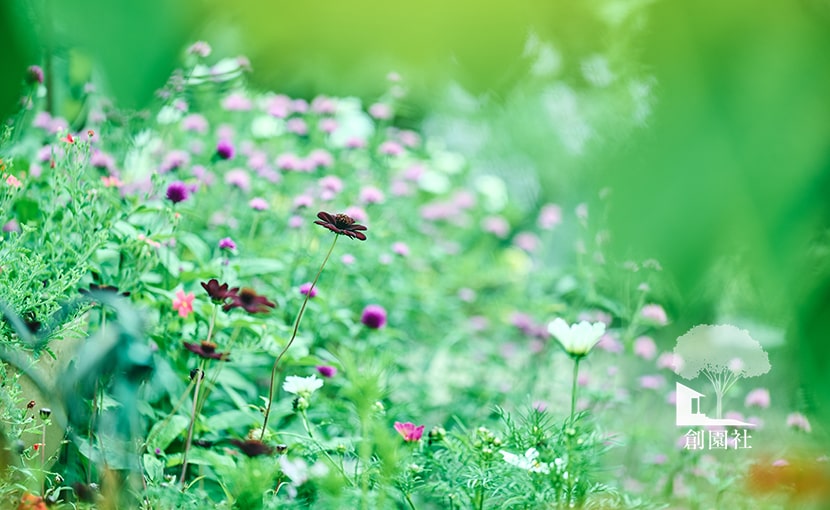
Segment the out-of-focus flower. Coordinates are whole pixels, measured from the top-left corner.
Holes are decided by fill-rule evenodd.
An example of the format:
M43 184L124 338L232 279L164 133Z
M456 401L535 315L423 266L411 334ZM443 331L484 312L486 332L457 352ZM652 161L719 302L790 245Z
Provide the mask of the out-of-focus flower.
M320 219L313 222L324 227L339 235L343 235L360 240L366 240L366 235L361 231L366 231L367 227L363 225L355 223L355 220L351 216L344 214L332 214L320 211L316 216Z
M769 390L765 388L756 388L749 392L746 397L745 402L746 407L756 406L765 409L770 407L770 397Z
M22 183L18 178L13 175L8 175L6 179L6 184L14 188L18 188L22 187Z
M192 304L195 297L194 293L186 293L182 290L177 291L173 300L173 309L177 311L182 318L186 318L193 310L193 306Z
M235 149L231 141L226 139L222 139L218 141L216 148L216 153L219 158L226 160L232 159L235 154Z
M203 341L198 343L183 342L184 347L188 350L201 357L206 359L225 360L229 358L230 353L226 352L217 352L216 349L217 346L214 342Z
M299 136L305 136L308 132L308 128L307 124L304 120L300 118L295 117L290 119L286 122L286 130Z
M211 279L207 282L201 282L201 285L205 290L214 304L225 304L228 299L232 299L237 294L238 288L230 288L227 283L220 284L217 279Z
M400 242L395 242L392 247L392 251L396 254L403 257L407 257L410 253L409 248L406 243Z
M567 353L574 357L581 357L586 355L596 344L605 332L605 323L597 322L592 324L585 321L580 322L577 324L569 325L561 318L557 318L548 324L548 331L556 338Z
M222 101L222 107L228 111L249 111L253 107L251 100L239 93L232 93Z
M27 492L24 493L18 506L17 505L17 510L48 510L46 503L42 497Z
M243 454L249 457L255 457L259 456L270 455L274 453L275 449L259 440L251 439L241 440L233 438L235 439L230 439L230 442L241 450Z
M369 186L361 189L360 194L360 202L367 204L375 204L383 202L385 198L383 192L379 189L375 187Z
M363 310L361 316L361 322L368 327L372 329L377 329L381 328L386 324L387 318L387 312L382 306L375 304L369 304Z
M38 84L42 84L44 81L44 75L43 71L41 67L36 65L32 65L27 68L26 79L27 83L31 85Z
M641 316L646 319L659 325L665 325L669 322L665 311L662 306L655 304L646 304L641 310Z
M501 453L505 462L509 464L530 472L549 474L550 472L550 464L538 461L539 453L535 448L530 448L522 455L518 455L502 450Z
M236 243L229 237L225 237L219 241L218 245L220 249L235 250L237 247Z
M392 156L401 156L404 152L404 147L399 143L395 141L391 140L384 141L379 147L378 150L381 154Z
M800 413L799 412L788 414L786 422L787 426L794 429L803 431L808 433L811 432L811 426L807 417Z
M236 168L229 171L225 174L225 183L231 186L235 186L241 190L246 192L250 191L251 185L251 179L249 173L245 170L240 168Z
M321 376L328 378L333 378L337 373L336 367L327 365L316 366L316 369Z
M665 378L661 375L646 375L640 377L639 380L640 387L646 389L658 389L665 385Z
M251 314L268 312L270 307L275 309L276 305L268 300L265 296L258 295L253 289L247 288L242 288L237 294L231 297L231 301L227 303L223 306L223 310L228 311L237 307L242 308Z
M546 230L550 230L562 222L562 211L560 206L553 204L545 204L540 211L537 223L539 227Z
M301 284L299 289L301 294L310 296L308 298L313 298L317 296L317 288L312 286L312 282L308 282Z
M490 216L482 219L482 229L486 232L491 233L501 238L505 238L509 232L510 226L507 220L500 216Z
M188 48L187 53L198 56L203 57L208 57L212 51L211 46L207 42L203 41L197 41Z
M292 376L287 376L283 384L283 390L289 393L302 397L308 397L323 386L324 382L315 375L306 377Z
M406 442L416 442L420 440L425 426L423 425L417 426L413 423L409 422L394 422L394 429L403 437Z
M268 209L269 205L267 201L263 198L259 197L255 197L249 201L249 206L253 209L257 211L263 211Z
M189 191L188 187L184 182L180 181L175 181L168 185L167 189L166 194L167 199L174 203L179 203L185 201L189 196Z
M653 339L647 336L640 336L635 340L633 348L636 355L646 360L653 360L657 352L657 347Z
M369 108L369 114L376 119L381 120L386 120L392 118L392 108L388 104L382 103L374 103Z

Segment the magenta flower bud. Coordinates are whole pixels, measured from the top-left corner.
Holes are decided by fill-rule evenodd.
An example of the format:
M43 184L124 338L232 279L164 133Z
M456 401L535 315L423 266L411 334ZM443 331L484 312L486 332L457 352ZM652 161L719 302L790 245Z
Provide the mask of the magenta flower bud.
M228 160L233 158L235 154L235 149L232 143L229 140L223 139L217 143L216 154L222 159Z
M375 304L370 304L365 307L361 316L361 322L366 326L372 329L379 329L385 326L387 319L387 312L382 306Z
M235 250L237 246L233 240L229 237L228 237L221 239L218 244L220 249L222 249Z
M32 85L37 84L42 84L44 81L44 75L43 71L41 67L36 65L28 67L26 77L27 82Z
M175 181L169 185L167 189L166 194L167 199L174 203L178 203L183 201L187 199L189 195L189 191L187 185L180 181Z
M313 298L317 296L317 289L312 287L312 282L308 282L301 285L299 289L301 294L310 296L308 298Z
M321 376L328 378L333 378L337 373L336 367L325 365L316 366L316 369Z

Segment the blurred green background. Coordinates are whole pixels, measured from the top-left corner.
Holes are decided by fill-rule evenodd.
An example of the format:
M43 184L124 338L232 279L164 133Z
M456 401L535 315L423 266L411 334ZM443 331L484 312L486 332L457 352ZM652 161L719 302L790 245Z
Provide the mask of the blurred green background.
M194 39L208 40L217 58L246 54L252 62L252 85L298 96L357 95L370 102L389 88L384 78L392 70L402 74L408 93L398 108L403 124L426 123L427 132L447 135L452 146L473 152L472 163L503 176L518 204L529 207L550 199L571 208L586 199L597 212L606 207L614 258L658 258L675 288L668 305L678 336L693 324L745 317L773 331L786 331L786 350L774 359L773 370L785 373L793 398L781 405L830 416L830 269L828 262L830 210L830 4L827 0L713 1L542 1L481 4L470 0L295 2L259 0L231 3L203 1L118 3L94 0L79 4L66 2L6 0L0 8L0 32L5 35L0 111L4 117L16 110L27 64L42 64L58 99L50 108L69 117L79 108L73 91L93 76L124 108L146 108Z

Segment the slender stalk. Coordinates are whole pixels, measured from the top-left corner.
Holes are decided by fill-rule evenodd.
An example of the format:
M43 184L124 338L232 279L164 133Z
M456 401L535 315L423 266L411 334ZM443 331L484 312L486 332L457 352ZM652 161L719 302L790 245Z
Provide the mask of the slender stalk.
M195 385L191 418L188 430L185 447L183 452L182 465L182 470L180 478L180 484L184 485L187 469L187 457L192 441L192 437L197 415L197 409L199 392L201 387L201 381L204 376L204 370L205 360L201 360L199 367L199 371L196 375L197 379Z
M267 429L267 425L271 410L274 390L274 384L279 362L293 343L297 336L299 325L306 307L309 299L323 270L333 251L335 245L339 236L335 235L332 243L304 299L296 319L293 329L292 335L287 343L280 353L275 359L272 368L269 389L269 394L264 415L264 419L259 440L262 440Z
M405 492L403 492L405 499L408 504L410 509L412 510L416 510L416 508L411 498L409 493Z
M571 428L574 428L575 416L576 399L578 380L578 372L580 357L574 357L574 366L572 384L572 391L570 420L570 424Z
M41 477L42 475L41 484L41 495L45 495L45 480L46 476L45 469L45 457L46 435L46 424L44 421L42 428L42 433L40 450L41 456Z

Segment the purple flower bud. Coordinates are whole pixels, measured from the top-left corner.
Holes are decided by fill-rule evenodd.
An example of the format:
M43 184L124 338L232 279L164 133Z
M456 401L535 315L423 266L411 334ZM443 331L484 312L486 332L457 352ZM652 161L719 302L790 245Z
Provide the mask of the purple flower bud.
M368 327L372 329L378 329L385 326L387 319L387 312L382 306L375 304L370 304L365 307L361 316L361 322Z
M183 201L188 198L189 194L188 186L183 182L179 181L175 181L168 186L166 194L167 199L174 203L178 203Z
M237 246L236 245L234 241L229 237L228 237L221 239L219 242L219 248L222 249L235 250Z
M308 282L301 285L299 289L301 294L305 295L309 295L309 298L314 298L317 294L317 288L312 288L312 283Z
M324 377L329 378L334 377L337 373L336 367L326 365L316 366L318 373Z
M44 75L43 71L41 67L36 65L28 67L26 78L27 82L32 85L37 84L42 84L44 81Z
M216 154L222 159L228 160L233 158L235 154L235 149L232 143L229 140L223 139L217 143Z

